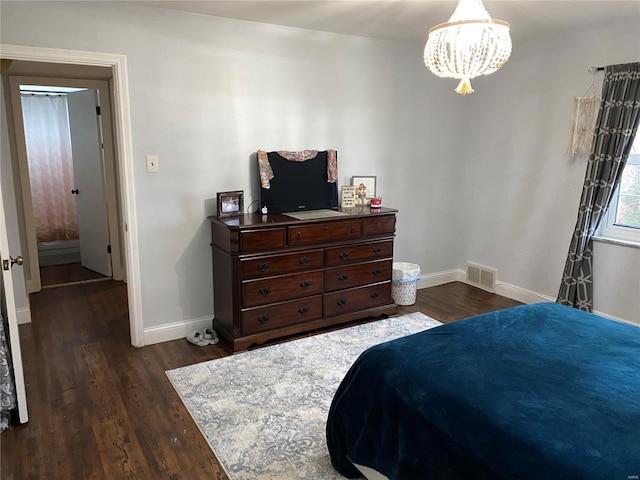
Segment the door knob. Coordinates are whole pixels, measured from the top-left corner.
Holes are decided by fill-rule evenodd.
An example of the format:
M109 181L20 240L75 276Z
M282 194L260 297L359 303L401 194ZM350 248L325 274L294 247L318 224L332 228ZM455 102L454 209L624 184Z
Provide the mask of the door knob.
M4 270L8 270L16 264L20 266L24 265L23 264L23 257L21 256L14 258L10 256L10 260L6 260L6 259L2 261Z
M73 189L72 188L71 193L75 195L79 194L79 190L76 188L77 189Z

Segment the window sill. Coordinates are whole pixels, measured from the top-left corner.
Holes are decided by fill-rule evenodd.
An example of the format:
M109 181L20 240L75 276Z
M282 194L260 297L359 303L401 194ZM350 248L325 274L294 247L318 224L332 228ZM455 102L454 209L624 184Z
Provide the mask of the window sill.
M640 249L640 243L636 242L636 241L617 239L609 237L601 236L594 236L593 239L595 241L612 244L628 247Z

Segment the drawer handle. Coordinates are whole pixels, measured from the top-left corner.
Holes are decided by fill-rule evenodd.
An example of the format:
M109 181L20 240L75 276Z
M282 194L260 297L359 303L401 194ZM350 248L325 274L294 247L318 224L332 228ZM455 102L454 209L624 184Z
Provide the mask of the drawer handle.
M302 234L299 230L296 234L296 238L299 239L301 239L302 238Z
M267 287L262 287L264 288L259 289L258 293L264 296L265 296L271 293L271 289Z
M346 305L347 303L348 302L344 299L340 299L335 303L339 306L342 307Z
M307 264L311 261L310 257L306 256L299 259L299 263L302 265L306 265Z
M380 247L376 247L373 249L373 253L375 254L379 254L382 253L383 249Z
M329 227L327 226L325 226L324 229L325 232L329 231Z
M378 298L380 295L377 291L375 291L370 294L370 296L373 300L374 299Z
M263 272L269 268L270 268L270 263L268 262L265 262L258 264L257 269Z
M312 284L313 283L309 280L306 280L299 283L300 287L305 288L307 288L311 286Z
M270 315L268 314L264 314L266 315L260 315L257 319L257 321L261 324L265 324L270 319Z
M338 256L341 260L344 260L348 258L349 254L349 252L345 251L343 251L339 253Z
M311 309L307 306L304 306L300 308L299 307L298 312L301 314L305 314L309 312L310 310Z
M353 225L350 230L351 233L355 233L356 229Z
M343 273L338 276L338 278L340 281L344 281L348 280L349 276L348 275Z
M372 271L372 272L374 276L376 276L382 273L382 270L378 268L377 268Z

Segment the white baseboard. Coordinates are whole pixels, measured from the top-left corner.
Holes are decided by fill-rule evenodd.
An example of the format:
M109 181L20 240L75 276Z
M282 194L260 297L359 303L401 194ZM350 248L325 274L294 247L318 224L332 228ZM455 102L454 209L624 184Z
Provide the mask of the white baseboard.
M456 281L464 281L464 271L460 269L455 269L453 270L443 271L430 274L422 275L420 280L417 285L418 289L426 288L440 285Z
M145 346L172 340L183 339L190 333L196 330L200 330L206 328L212 328L213 322L212 317L202 317L202 318L161 325L161 326L145 328L143 334L144 344Z
M616 321L640 327L640 323L610 315L603 312L597 311L594 310L593 313L600 316Z
M202 318L179 322L176 322L155 327L144 328L144 346L173 340L184 339L190 333L196 330L207 328L211 328L213 323L212 317L202 317ZM461 269L439 272L422 276L417 288L425 288L462 280L464 273Z
M212 317L202 317L202 318L168 324L144 329L144 345L150 345L167 341L182 339L195 330L211 328L213 323ZM496 294L527 304L543 302L555 302L555 298L503 282L496 282ZM465 282L465 272L461 269L450 270L423 275L417 285L418 289L436 286L456 281ZM18 313L19 323L28 323L31 321L29 309L22 309ZM593 312L599 315L614 320L637 325L633 322L599 312Z
M543 302L555 302L556 298L545 295L518 287L508 284L499 282L496 286L496 294L527 304ZM594 310L593 313L600 316L616 321L633 325L640 326L638 323L611 315L606 313Z
M527 304L537 303L549 301L554 302L554 298L535 292L502 282L496 282L496 294ZM476 285L466 282L465 273L462 269L451 270L422 275L422 276L417 288L426 288L440 285L456 281L463 282L478 288Z
M556 298L509 284L502 282L496 282L496 294L527 304L545 302L555 302ZM439 285L455 281L460 281L478 288L477 286L466 282L464 270L451 270L427 275L424 275L418 285L418 288L425 288ZM637 322L621 318L595 310L592 313L616 321L626 323L637 326L640 326Z
M17 321L18 325L26 324L31 323L31 316L30 309L25 307L26 308L20 308L16 310L17 316Z
M549 301L554 302L555 298L502 282L496 282L496 294L527 304L543 302ZM440 285L456 281L463 282L478 288L476 285L466 282L464 270L460 269L451 270L422 275L422 276L417 288L426 288Z
M496 294L527 304L530 304L542 302L555 302L556 299L533 291L502 282L497 282L496 287Z

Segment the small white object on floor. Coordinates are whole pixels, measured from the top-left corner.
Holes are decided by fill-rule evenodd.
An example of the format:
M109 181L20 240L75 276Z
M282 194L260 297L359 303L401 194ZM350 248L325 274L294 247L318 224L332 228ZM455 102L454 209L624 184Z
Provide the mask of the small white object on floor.
M186 340L195 345L200 346L206 346L210 344L209 340L205 338L205 333L201 330L197 330L192 332L186 336Z

